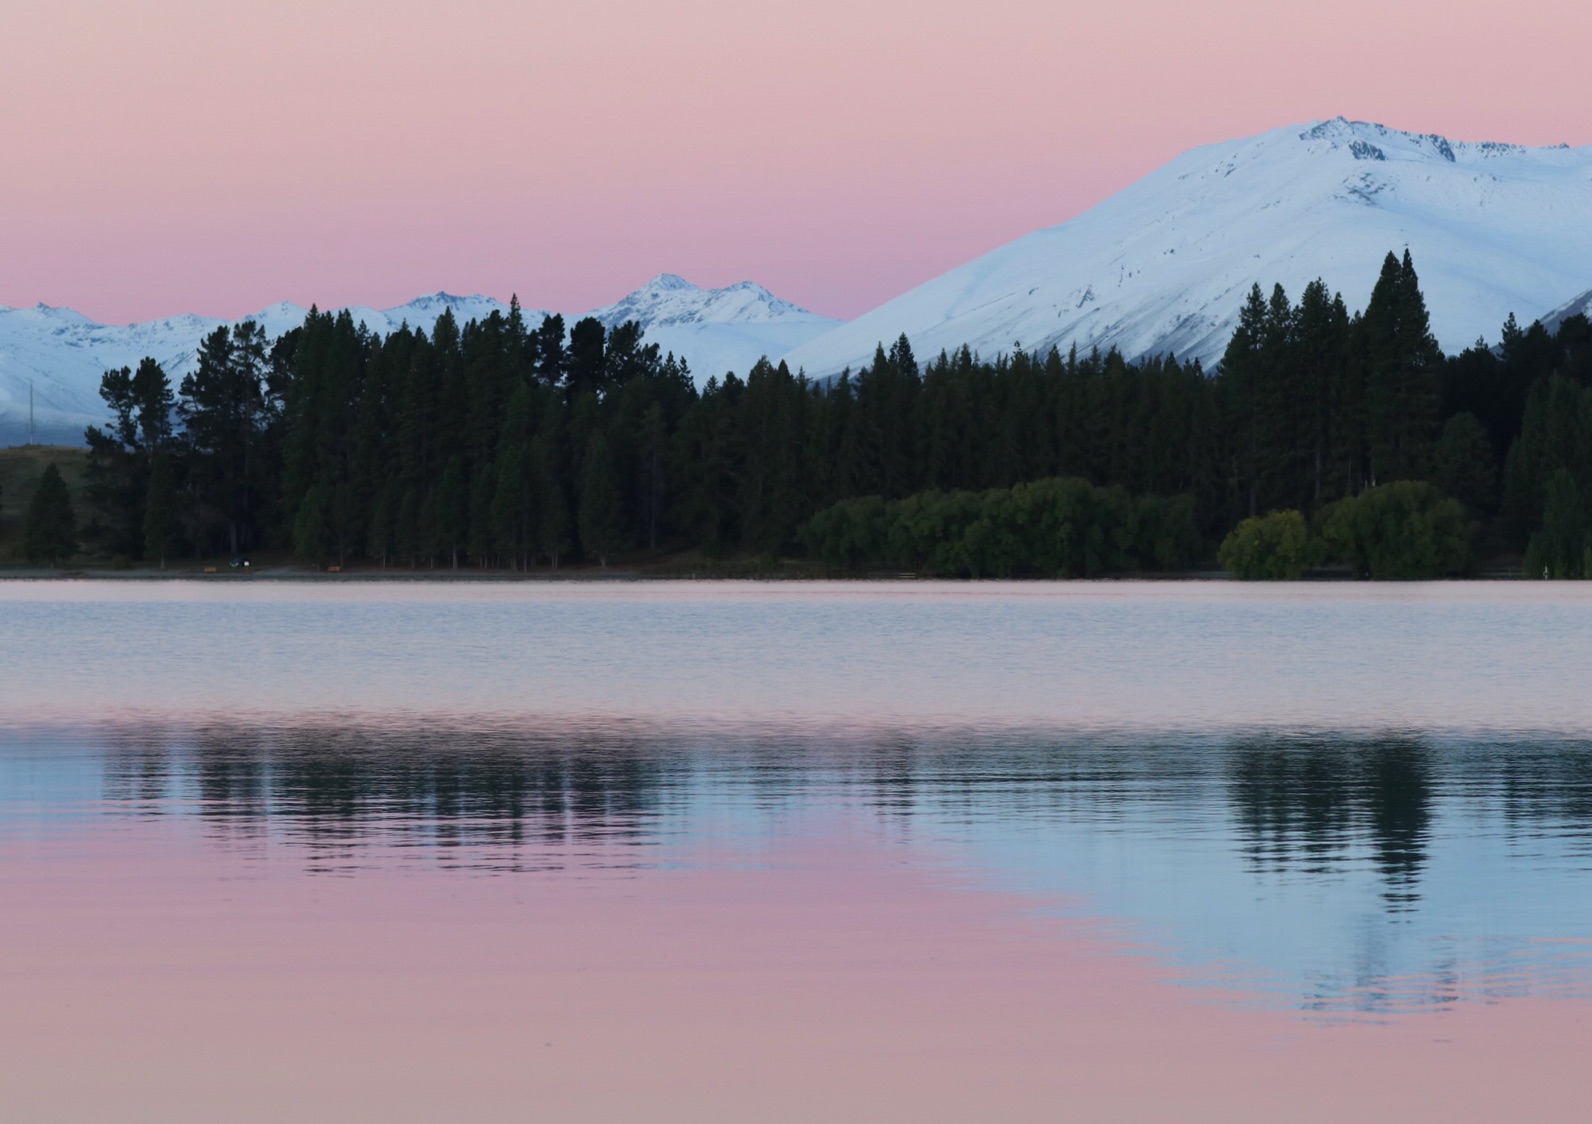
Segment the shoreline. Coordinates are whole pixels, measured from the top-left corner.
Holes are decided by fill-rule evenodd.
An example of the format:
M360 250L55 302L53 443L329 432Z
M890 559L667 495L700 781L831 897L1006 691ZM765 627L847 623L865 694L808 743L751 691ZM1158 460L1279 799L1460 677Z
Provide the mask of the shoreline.
M25 567L0 567L0 582L17 581L60 582L87 581L147 582L197 581L236 583L271 582L294 584L612 584L675 582L761 583L770 584L803 582L878 583L949 583L969 585L1054 582L1079 583L1145 582L1160 583L1231 583L1261 585L1296 584L1360 584L1362 580L1346 572L1326 571L1309 572L1297 581L1246 582L1223 570L1110 574L1091 578L1062 578L1035 576L1000 578L953 578L909 572L837 573L817 571L783 572L773 569L714 573L714 568L667 570L628 569L547 571L358 569L339 572L282 566L262 567L244 572L218 567L209 573L202 569L119 569L108 566L57 569ZM1521 572L1493 567L1469 576L1417 580L1426 583L1476 582L1531 582ZM1418 584L1414 581L1382 584Z

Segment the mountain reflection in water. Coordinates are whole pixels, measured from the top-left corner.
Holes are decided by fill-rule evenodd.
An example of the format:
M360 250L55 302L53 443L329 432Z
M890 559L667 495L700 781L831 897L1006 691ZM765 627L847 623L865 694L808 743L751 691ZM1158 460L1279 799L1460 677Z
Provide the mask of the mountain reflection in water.
M1327 1015L1386 1014L1502 995L1585 992L1592 917L1592 743L1567 739L1290 735L1177 736L898 730L840 733L682 729L664 732L617 725L530 732L510 727L323 725L264 728L215 724L176 728L118 726L8 738L0 762L14 779L0 798L0 823L28 799L41 825L73 806L71 773L97 776L97 792L79 792L76 823L107 824L151 817L198 825L201 847L294 856L305 871L349 875L418 863L477 873L630 871L697 862L708 846L755 865L780 841L858 835L903 851L904 861L956 865L990 886L1027 892L1040 908L1098 919L1132 945L1173 963L1181 979L1228 984Z

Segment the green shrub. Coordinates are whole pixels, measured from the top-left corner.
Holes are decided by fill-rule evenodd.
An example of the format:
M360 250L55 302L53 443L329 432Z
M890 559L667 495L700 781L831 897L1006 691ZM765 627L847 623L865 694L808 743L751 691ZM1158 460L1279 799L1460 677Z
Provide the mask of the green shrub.
M1309 528L1302 513L1289 509L1243 520L1226 538L1219 549L1218 559L1221 566L1242 580L1298 580L1308 559L1310 544Z
M1055 577L1087 577L1114 572L1173 568L1184 564L1201 549L1190 497L1133 497L1120 487L1102 488L1078 478L1049 478L980 493L927 491L890 504L877 497L843 501L813 517L802 534L810 552L835 567L886 566L942 576L983 578L1033 574Z
M1415 580L1462 574L1471 570L1473 529L1460 502L1443 496L1433 485L1418 481L1400 481L1368 489L1359 495L1330 504L1319 516L1321 550L1327 560L1350 564L1358 576L1381 580Z
M1526 553L1524 572L1527 577L1546 577L1554 579L1579 578L1592 574L1586 564L1587 517L1575 479L1567 469L1559 468L1547 481L1541 528L1531 536Z

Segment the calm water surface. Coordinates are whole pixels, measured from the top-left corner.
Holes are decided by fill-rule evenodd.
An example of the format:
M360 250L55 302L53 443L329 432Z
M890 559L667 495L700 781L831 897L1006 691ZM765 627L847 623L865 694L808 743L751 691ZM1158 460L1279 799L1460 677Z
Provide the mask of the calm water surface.
M772 950L736 978L771 1016L701 1016L733 1039L751 1022L802 1027L789 979L780 934L810 925L803 949L834 948L813 977L856 989L899 984L896 1018L924 991L944 992L984 1018L1031 1042L1083 1025L1064 1004L1128 970L1153 1005L1134 1015L1127 981L1102 991L1142 1063L1158 1061L1147 1040L1186 1017L1193 1036L1292 1043L1301 1064L1366 1033L1435 1041L1454 1018L1479 1050L1514 1012L1551 1004L1557 1042L1585 1046L1592 952L1592 591L1561 584L1254 587L1224 584L819 585L173 584L0 582L0 890L38 906L0 934L21 1003L6 1029L36 1042L53 1003L96 972L132 1024L167 1004L116 990L160 960L104 966L112 932L162 934L174 916L242 926L232 894L288 894L247 930L281 932L282 947L335 947L319 926L365 893L393 895L337 923L352 948L445 911L461 978L509 970L473 945L496 926L545 951L550 974L577 973L534 933L554 901L578 948L648 936L614 961L628 973L677 939L700 951L649 970L682 992L671 1010L697 1011L702 973L752 947ZM596 1049L567 1087L566 1112L596 1111L595 1087L619 1072L701 1116L719 1113L683 1061L644 1080L627 1069L636 1051ZM849 925L901 924L930 899L953 913L906 927L934 968L927 989L903 959L859 967ZM903 1089L955 1071L924 1046L852 1088L844 1103L906 1113ZM699 893L753 895L731 914L743 938L710 957L725 920L705 921ZM933 937L993 924L997 951L928 952ZM1039 1015L984 994L993 979L1061 997ZM238 1014L250 1008L235 977L217 969L194 977ZM157 1083L144 1091L152 1120L201 1103ZM914 1016L913 1031L879 1025L874 1039L904 1042L934 1019ZM801 903L800 923L763 917L769 902ZM1046 1117L1040 1086L1006 1115ZM345 1085L338 1092L363 1115L380 1097ZM629 1008L606 1013L604 1034L644 1020ZM495 1043L529 1033L513 1017L490 1032ZM1162 1108L1192 1107L1201 1094L1183 1086ZM1003 1079L1008 1092L1044 1069L1036 1063ZM287 991L320 976L295 960ZM996 1072L960 1046L969 1077ZM780 1085L770 1070L740 1108ZM82 953L57 961L49 950L77 941ZM585 992L571 1010L606 1010ZM843 1063L806 1070L841 1080ZM1533 1086L1554 1094L1552 1069Z

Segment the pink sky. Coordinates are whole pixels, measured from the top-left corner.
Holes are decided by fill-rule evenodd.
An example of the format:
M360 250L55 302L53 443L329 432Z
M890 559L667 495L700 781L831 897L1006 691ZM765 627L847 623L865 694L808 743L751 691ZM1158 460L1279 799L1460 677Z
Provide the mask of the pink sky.
M436 289L519 296L527 306L579 311L611 301L662 270L715 286L749 278L822 313L850 317L991 247L1075 214L1190 146L1337 114L1468 139L1592 144L1585 60L1592 10L1578 0L1291 3L1274 0L1132 0L1084 5L1035 0L458 0L285 0L218 4L210 0L8 0L0 17L0 305L61 304L113 323L186 311L237 316L278 300L387 306Z

